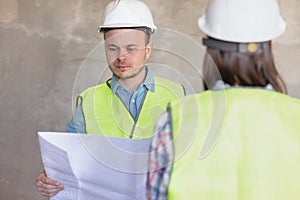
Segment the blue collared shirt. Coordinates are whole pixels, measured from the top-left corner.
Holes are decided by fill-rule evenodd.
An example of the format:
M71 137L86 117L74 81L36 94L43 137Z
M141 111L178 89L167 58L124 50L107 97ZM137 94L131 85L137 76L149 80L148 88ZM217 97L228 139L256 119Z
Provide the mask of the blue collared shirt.
M118 82L114 76L112 78L110 83L110 87L112 91L112 95L117 95L130 113L133 119L136 121L142 107L143 101L144 103L144 98L148 90L152 92L155 92L154 76L148 68L145 69L147 73L144 81L132 94L127 90ZM86 132L85 127L85 122L83 114L81 105L78 105L69 124L67 126L66 132L79 133L84 133Z

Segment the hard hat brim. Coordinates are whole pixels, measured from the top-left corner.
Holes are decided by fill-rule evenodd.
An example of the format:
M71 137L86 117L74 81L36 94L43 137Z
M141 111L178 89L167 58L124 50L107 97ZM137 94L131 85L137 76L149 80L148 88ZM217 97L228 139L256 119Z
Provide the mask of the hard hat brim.
M100 26L98 28L98 32L102 32L104 28L105 29L116 29L120 28L118 29L131 28L136 28L141 27L141 25L133 24L127 24L120 23L116 24L112 24L110 25ZM150 27L148 26L144 26L150 29L151 33L151 34L155 33L155 32L157 29L157 27L155 26Z

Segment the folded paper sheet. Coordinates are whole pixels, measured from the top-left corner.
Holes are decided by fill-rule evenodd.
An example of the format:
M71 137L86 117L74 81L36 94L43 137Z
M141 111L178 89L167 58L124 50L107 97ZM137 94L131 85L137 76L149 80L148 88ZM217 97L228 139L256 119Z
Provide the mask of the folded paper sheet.
M126 200L132 200L134 199L141 200L145 199L146 179L148 158L148 154L150 139L136 140L121 138L107 137L94 135L62 133L46 132L38 132L42 158L47 176L64 184L65 189L50 199L53 200L97 200L101 199Z

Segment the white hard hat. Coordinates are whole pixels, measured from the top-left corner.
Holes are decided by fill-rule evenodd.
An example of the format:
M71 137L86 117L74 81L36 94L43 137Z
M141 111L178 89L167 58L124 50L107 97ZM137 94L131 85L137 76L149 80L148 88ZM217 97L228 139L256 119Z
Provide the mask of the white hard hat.
M280 14L279 7L276 0L210 0L209 4L204 15L198 19L198 24L201 30L206 34L211 37L222 40L232 42L262 42L271 40L281 35L285 29L285 23Z
M101 25L99 27L99 32L106 28L125 28L130 27L128 28L141 27L146 27L150 29L151 33L154 33L157 28L154 24L153 20L152 15L149 9L143 2L136 0L118 0L110 2L106 7L105 10L103 17L103 21Z

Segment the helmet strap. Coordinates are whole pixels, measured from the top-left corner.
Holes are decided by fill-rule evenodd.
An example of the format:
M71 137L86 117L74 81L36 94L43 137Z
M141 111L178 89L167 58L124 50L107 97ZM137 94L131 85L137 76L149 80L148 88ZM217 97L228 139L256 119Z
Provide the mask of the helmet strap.
M218 40L211 38L203 38L202 43L203 41L203 45L204 45L211 48L221 50L221 51L232 52L246 53L250 55L256 55L262 53L264 47L269 45L269 42L258 42L242 43L230 42L219 40Z

